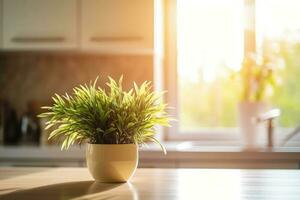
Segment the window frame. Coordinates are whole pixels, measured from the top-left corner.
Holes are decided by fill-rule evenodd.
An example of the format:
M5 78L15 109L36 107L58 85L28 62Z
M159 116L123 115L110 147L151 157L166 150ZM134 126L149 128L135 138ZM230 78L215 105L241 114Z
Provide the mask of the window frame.
M177 19L176 21L177 13L177 0L165 0L165 9L164 22L165 26L164 39L165 52L164 75L164 87L168 92L165 98L166 102L168 102L169 106L173 108L169 111L170 115L176 119L179 119L179 115L180 109L178 97L178 87L177 64ZM179 127L178 120L172 122L170 127L164 129L164 140L171 141L195 140L208 141L240 141L240 136L238 132L238 128L222 128L217 130L211 129L201 129L196 131L190 132L179 132ZM242 0L244 7L244 20L245 24L244 35L244 56L250 52L256 52L256 40L255 13L255 0Z

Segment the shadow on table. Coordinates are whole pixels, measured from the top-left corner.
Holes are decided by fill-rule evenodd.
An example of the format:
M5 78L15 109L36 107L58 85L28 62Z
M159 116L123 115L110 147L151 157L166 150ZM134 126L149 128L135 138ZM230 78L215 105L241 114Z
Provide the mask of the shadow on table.
M119 187L123 185L127 185L127 183L99 183L92 181L82 181L80 182L72 182L56 184L45 186L30 189L20 190L15 191L7 194L0 195L0 200L12 200L41 199L45 200L49 199L53 200L55 199L62 200L74 198L77 199L97 199L101 200L115 198L116 193L106 192L105 191L113 190L114 188Z
M11 178L15 178L20 176L24 176L32 174L40 173L42 172L49 171L49 169L41 167L37 167L32 169L22 168L24 167L4 168L6 167L2 168L1 169L1 175L0 180L10 179ZM17 168L19 170L14 170Z

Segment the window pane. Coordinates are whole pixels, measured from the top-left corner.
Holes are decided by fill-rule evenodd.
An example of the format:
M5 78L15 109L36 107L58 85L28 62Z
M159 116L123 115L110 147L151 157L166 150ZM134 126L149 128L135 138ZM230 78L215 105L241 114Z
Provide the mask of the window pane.
M177 5L177 19L178 71L179 103L180 131L193 130L203 128L211 128L232 127L236 126L236 103L238 99L236 94L237 86L233 84L230 78L229 71L238 69L243 55L243 19L242 15L243 1L231 0L178 0Z
M277 55L281 57L285 60L285 67L280 71L281 84L276 88L274 97L272 100L273 104L281 108L282 112L280 120L280 125L284 127L294 127L300 123L300 60L300 4L300 0L257 0L256 14L257 28L257 45L262 52L266 55Z

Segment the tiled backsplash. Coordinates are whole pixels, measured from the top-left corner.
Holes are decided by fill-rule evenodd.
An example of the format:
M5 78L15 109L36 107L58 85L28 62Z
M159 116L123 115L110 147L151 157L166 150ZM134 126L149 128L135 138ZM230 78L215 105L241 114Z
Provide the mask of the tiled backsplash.
M26 111L27 103L31 101L45 102L49 101L51 96L55 93L61 94L65 92L72 92L72 88L79 84L88 83L99 75L100 79L99 83L103 86L103 82L107 81L107 77L110 76L114 78L119 78L122 74L124 77L124 88L131 87L133 81L140 83L144 81L153 79L153 65L152 56L142 55L144 56L124 55L95 55L64 53L59 54L55 53L13 52L15 53L0 53L0 97L9 101L17 111L19 115Z

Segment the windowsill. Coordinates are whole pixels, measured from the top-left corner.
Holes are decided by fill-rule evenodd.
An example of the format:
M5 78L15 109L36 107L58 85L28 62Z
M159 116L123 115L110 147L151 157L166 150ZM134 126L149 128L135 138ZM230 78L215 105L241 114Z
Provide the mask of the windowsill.
M261 141L260 148L250 151L245 151L241 144L241 138L238 134L230 133L223 134L221 133L211 133L206 135L202 134L197 135L199 140L194 139L195 134L191 134L191 140L187 140L186 134L180 134L184 137L177 140L171 140L163 142L167 150L167 155L164 155L159 146L155 144L151 144L141 147L139 153L139 167L182 168L196 167L209 168L291 168L295 169L300 167L300 134L295 137L284 146L280 145L282 140L287 134L283 133L275 135L275 147L271 149L267 148L266 142ZM64 166L86 166L85 155L85 145L72 147L67 151L61 151L59 146L0 146L0 166L51 166L55 167Z
M263 169L261 168L294 169L298 169L300 165L300 147L276 147L272 150L268 149L258 149L255 151L244 151L242 147L238 146L215 146L204 143L196 143L199 145L197 146L190 145L194 142L166 142L167 153L165 156L157 145L151 144L148 148L146 147L141 148L139 152L139 167L172 168L257 168ZM40 147L34 146L12 146L8 147L0 146L0 166L29 166L42 167L46 166L57 167L63 166L76 167L86 167L85 152L85 146L80 147L73 147L66 151L61 151L59 146L44 146Z
M239 133L237 128L227 128L221 129L201 129L198 131L187 131L179 133L171 133L167 134L166 141L193 141L202 142L211 146L224 146L222 145L231 146L238 146L242 144L243 136ZM295 129L293 128L276 128L274 134L274 142L276 146L281 146L282 141ZM300 132L290 140L286 145L291 146L295 146L295 145L300 147ZM260 141L260 145L266 146L267 140L267 132L264 134L260 134L258 141Z

